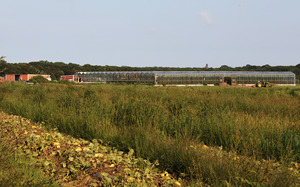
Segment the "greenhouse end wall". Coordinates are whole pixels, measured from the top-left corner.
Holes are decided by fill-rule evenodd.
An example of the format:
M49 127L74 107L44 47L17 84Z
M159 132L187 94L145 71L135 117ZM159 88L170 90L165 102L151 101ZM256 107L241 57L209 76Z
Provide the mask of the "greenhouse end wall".
M151 72L77 72L75 75L75 81L79 82L88 83L98 82L105 83L127 83L144 84L167 85L186 85L191 86L200 85L211 85L220 84L225 82L231 85L239 84L240 85L253 85L259 81L266 81L272 84L281 85L295 86L296 84L295 74L291 72L235 72L201 71L178 71L174 72L168 71L163 72L161 71L155 71Z

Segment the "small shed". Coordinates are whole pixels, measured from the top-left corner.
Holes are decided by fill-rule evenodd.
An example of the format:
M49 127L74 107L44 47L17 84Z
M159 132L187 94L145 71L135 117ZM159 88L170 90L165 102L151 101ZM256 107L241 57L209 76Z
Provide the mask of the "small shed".
M62 75L60 78L60 80L64 80L73 81L75 80L75 76L73 75Z

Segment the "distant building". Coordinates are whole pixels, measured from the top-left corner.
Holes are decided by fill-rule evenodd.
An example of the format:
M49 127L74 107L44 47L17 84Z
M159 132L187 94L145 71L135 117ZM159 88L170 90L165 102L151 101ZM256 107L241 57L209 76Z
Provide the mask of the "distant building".
M147 71L142 71L140 72L137 71L133 72L77 72L75 75L75 81L79 82L88 83L96 82L101 83L123 83L144 84L165 85L190 86L213 85L218 85L225 82L230 85L236 85L236 84L249 86L254 85L259 81L265 81L269 82L274 85L291 86L296 86L296 81L295 74L291 72L265 72L261 71L257 72L253 71Z
M75 76L73 75L62 75L60 78L60 80L64 80L73 81L75 80Z
M205 69L208 69L208 64L206 64Z
M5 80L8 81L12 82L13 81L28 81L32 78L36 76L42 76L48 80L51 81L51 79L50 75L33 74L32 74L6 74L5 76Z
M0 77L0 82L4 82L5 81L4 77Z

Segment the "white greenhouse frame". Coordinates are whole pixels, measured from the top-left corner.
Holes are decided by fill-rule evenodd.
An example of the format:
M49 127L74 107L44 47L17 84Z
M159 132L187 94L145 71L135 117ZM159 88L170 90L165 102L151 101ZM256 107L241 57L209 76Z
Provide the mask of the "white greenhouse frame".
M79 82L88 83L98 82L105 83L126 83L143 84L166 85L179 85L177 86L185 85L189 86L206 85L212 85L219 84L225 82L225 79L230 79L232 84L247 85L252 85L259 81L266 81L272 83L270 84L296 86L296 77L294 73L290 72L274 72L252 71L132 71L130 72L77 72L75 75L75 81Z

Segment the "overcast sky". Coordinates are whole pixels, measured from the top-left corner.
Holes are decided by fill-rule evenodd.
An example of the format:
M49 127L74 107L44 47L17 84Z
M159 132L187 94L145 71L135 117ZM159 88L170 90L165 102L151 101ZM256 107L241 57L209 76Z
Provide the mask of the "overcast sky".
M139 66L204 67L206 63L211 67L218 67L225 65L234 67L248 64L255 65L295 65L300 63L300 0L149 0L4 0L0 0L0 56L6 56L7 62L26 62L44 60L70 63L100 65Z

